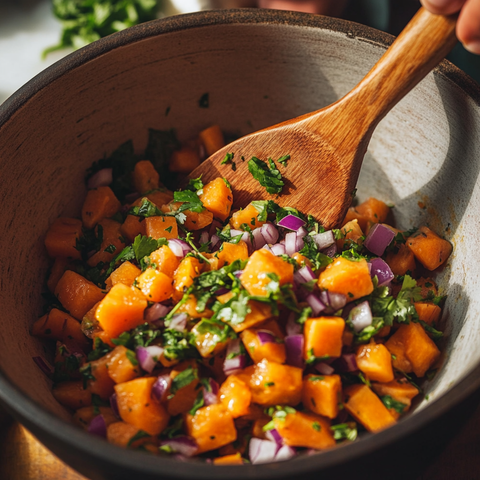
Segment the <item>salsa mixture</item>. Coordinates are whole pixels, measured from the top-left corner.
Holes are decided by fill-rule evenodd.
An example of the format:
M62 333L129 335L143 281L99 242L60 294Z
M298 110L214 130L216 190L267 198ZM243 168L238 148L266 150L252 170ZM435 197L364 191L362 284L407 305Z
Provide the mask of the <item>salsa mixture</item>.
M341 228L327 231L308 213L278 206L275 200L257 200L232 213L234 191L225 177L204 184L200 178L190 180L184 189L171 191L162 184L165 167L181 176L195 168L203 158L223 146L223 134L216 125L200 133L198 140L180 146L171 132L152 132L148 152L156 151L164 163L134 157L131 145L124 144L112 157L98 161L88 172L88 189L80 218L57 218L44 238L47 251L54 261L47 283L50 294L46 314L33 324L32 335L56 342L54 367L38 356L34 359L53 380L53 394L59 403L72 410L75 423L115 445L183 458L195 456L213 464L261 463L287 459L304 451L308 453L355 440L362 431L377 432L395 423L422 392L417 382L434 375L441 355L436 343L442 335L438 328L443 300L430 273L445 263L452 250L451 244L424 225L403 232L390 225L390 206L372 197L349 210ZM270 193L280 194L290 159L287 154L279 160L251 158L248 169ZM223 162L231 163L233 176L237 159L230 153Z

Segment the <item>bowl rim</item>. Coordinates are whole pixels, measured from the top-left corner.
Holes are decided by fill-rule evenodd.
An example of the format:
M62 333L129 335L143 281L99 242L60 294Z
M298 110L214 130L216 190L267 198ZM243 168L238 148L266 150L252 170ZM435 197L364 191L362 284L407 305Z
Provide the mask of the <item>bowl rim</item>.
M7 375L0 368L0 400L13 415L35 433L43 434L75 449L83 457L146 475L164 475L174 478L191 479L194 468L195 477L199 479L249 478L253 479L287 477L328 468L346 461L354 459L397 441L428 424L465 398L480 386L480 363L448 391L414 415L406 417L390 428L374 434L366 433L361 439L341 447L311 455L303 455L284 462L268 464L218 467L198 461L184 462L168 458L149 456L127 449L120 455L117 447L91 435L79 428L64 421L35 402L10 381ZM254 9L233 9L191 13L152 21L133 27L97 41L65 57L43 71L18 90L0 106L0 131L17 110L26 105L31 98L61 76L100 56L113 50L152 37L190 29L228 25L262 24L292 27L309 27L343 33L350 37L385 48L391 44L394 37L386 33L346 20L294 12ZM445 59L434 72L448 78L480 107L480 85Z

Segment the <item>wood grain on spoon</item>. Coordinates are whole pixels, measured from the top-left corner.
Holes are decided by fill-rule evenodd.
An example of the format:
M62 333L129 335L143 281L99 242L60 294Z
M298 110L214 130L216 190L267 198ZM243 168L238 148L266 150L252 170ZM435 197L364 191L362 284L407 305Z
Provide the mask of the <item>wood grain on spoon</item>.
M399 36L363 80L348 94L330 106L245 136L216 152L190 174L191 179L201 175L204 183L220 176L227 178L233 187L235 209L257 199L272 199L282 206L291 206L313 215L327 228L338 226L350 205L362 162L374 129L380 120L421 80L436 66L453 47L457 41L455 35L456 16L433 15L422 7ZM270 195L248 171L248 161L253 155L265 161L269 157L275 160L287 154L291 156L286 168L279 166L286 184L280 196ZM227 153L233 153L237 169L233 172L231 164L220 165Z

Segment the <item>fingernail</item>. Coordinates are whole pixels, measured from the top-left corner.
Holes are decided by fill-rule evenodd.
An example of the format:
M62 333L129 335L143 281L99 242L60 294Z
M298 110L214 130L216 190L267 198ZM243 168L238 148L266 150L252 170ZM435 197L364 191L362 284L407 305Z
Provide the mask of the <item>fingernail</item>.
M464 44L465 49L474 54L480 54L480 40L474 40Z

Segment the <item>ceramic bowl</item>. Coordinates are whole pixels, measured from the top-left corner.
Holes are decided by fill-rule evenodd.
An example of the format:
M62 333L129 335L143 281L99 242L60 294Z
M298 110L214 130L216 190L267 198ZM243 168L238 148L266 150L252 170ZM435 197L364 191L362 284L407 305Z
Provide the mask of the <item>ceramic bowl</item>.
M444 330L442 366L435 378L424 385L430 400L420 402L413 413L391 428L336 449L275 464L217 467L196 461L181 462L118 449L70 424L70 414L52 398L50 381L38 370L31 357L44 354L42 342L28 334L31 325L41 313L44 280L49 264L42 240L48 227L59 215L77 215L85 194L84 177L87 166L131 138L138 153L145 149L149 129L176 128L181 141L214 123L235 134L244 134L328 105L349 91L371 69L393 38L375 30L344 21L296 13L250 10L235 10L192 14L147 23L101 40L65 58L30 81L0 107L0 306L0 398L4 405L61 459L92 479L123 478L253 479L296 476L344 463L393 442L432 421L480 385L480 262L477 233L480 216L480 186L477 180L480 164L480 87L446 61L422 81L379 125L370 144L358 186L360 200L372 195L393 203L397 225L406 228L426 222L454 244L454 255L437 277L443 292L448 292L442 323ZM209 93L209 108L199 107L199 98Z

